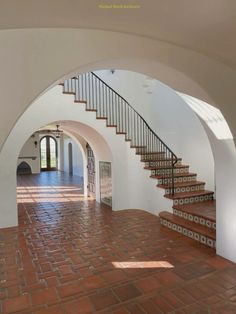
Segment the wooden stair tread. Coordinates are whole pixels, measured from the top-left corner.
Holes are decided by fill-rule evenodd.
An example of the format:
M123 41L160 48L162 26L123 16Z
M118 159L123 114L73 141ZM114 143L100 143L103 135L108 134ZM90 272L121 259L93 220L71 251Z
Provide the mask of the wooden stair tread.
M160 152L136 152L136 154L141 155L154 155L165 154L164 150L163 152L159 151Z
M96 119L101 120L107 120L107 117L98 116L100 117L96 117Z
M160 159L156 158L158 159L141 159L141 162L161 162L168 161L172 161L172 159L170 158L164 158ZM181 158L176 159L179 161L180 161L183 159Z
M185 177L194 176L198 175L195 173L191 173L187 172L189 173L174 173L174 178L181 177ZM164 175L166 176L160 175L153 175L149 176L152 178L161 179L169 178L168 179L172 177L171 173L170 175Z
M163 219L165 219L171 222L181 226L187 229L200 234L208 237L214 240L216 239L216 232L215 230L201 225L194 222L189 221L174 215L168 212L164 211L162 212L160 212L159 217Z
M216 222L216 201L214 200L211 201L201 202L189 204L179 205L174 205L173 208L177 210L178 210L194 215Z
M75 92L69 92L63 91L63 94L70 95L75 95Z
M203 185L204 184L205 186L205 182L201 181L186 181L188 182L175 183L174 186L175 188L188 187L199 185ZM157 187L161 188L166 189L170 187L169 185L159 185L161 184L157 185Z
M152 170L167 169L172 169L172 166L170 165L165 165L161 166L161 165L159 166L154 166L148 167L144 167L144 169L148 170ZM180 164L182 165L175 165L174 169L175 168L189 168L189 165L184 165Z
M89 112L97 112L97 110L95 109L89 108L84 109Z
M163 195L167 198L175 200L176 199L186 198L198 196L202 196L214 194L214 192L213 191L203 190L197 190L199 191L195 191L187 192L177 193L173 195L169 194Z

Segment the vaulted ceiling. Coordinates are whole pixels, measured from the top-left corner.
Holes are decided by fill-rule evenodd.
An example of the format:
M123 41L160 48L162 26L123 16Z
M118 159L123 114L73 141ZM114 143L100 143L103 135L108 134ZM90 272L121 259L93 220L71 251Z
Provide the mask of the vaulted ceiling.
M105 0L9 0L0 2L0 29L29 28L84 28L108 30L119 32L130 33L168 42L178 46L181 46L207 55L236 69L236 0L136 0L134 1L124 0L117 1ZM136 9L102 8L98 6L102 4L134 4L141 7Z

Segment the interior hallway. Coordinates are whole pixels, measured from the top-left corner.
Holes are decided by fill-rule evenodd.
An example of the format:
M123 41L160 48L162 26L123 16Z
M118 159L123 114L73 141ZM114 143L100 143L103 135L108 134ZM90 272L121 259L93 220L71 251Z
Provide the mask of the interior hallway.
M93 200L84 199L81 182L74 177L57 172L45 172L38 175L20 176L18 182L19 227L0 230L0 313L57 313L113 313L120 314L131 313L135 314L144 313L236 313L236 265L216 255L213 250L162 227L159 222L159 218L141 210L128 210L113 212L108 208L101 206Z

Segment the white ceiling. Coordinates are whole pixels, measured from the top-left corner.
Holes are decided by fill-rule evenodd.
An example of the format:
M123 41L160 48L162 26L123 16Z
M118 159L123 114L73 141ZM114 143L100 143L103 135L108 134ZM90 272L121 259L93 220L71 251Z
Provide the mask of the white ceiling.
M108 0L68 0L0 0L0 28L4 29L48 27L53 28L87 28L109 30L135 34L161 40L193 50L200 52L236 68L236 0L131 0L133 1L125 0L114 1ZM141 6L140 9L100 9L98 6L103 3L108 4L137 4Z

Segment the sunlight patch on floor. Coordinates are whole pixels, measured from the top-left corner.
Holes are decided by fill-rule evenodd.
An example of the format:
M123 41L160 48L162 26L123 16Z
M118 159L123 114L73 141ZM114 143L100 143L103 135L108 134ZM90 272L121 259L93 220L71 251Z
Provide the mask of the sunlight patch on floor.
M123 262L112 262L112 265L116 268L120 268L124 269L131 268L137 268L135 269L142 268L174 268L174 265L173 265L167 261L127 261Z

